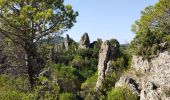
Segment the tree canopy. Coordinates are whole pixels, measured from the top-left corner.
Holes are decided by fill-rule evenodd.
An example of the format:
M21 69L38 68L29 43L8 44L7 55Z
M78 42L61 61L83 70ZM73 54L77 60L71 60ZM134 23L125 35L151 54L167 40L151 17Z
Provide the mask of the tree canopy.
M79 14L73 10L71 5L64 5L64 0L13 0L0 0L0 33L11 40L18 46L19 46L24 49L25 54L26 66L28 66L28 73L30 78L30 82L33 86L34 76L34 74L32 62L36 55L36 43L41 39L45 37L50 34L60 34L66 31L72 27L76 21L76 16Z
M135 37L131 43L132 49L135 54L145 56L146 58L150 58L152 56L150 55L155 55L156 53L160 51L168 48L168 46L165 46L165 44L168 45L169 41L168 39L170 31L170 1L168 0L159 0L159 2L153 6L149 6L144 9L145 10L141 12L142 16L141 16L140 20L135 21L135 22L132 26L132 31L136 33L136 35Z

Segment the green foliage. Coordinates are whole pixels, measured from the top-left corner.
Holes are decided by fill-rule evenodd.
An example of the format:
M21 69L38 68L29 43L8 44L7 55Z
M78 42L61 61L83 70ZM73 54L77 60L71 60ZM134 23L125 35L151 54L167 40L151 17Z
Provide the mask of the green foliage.
M79 90L80 90L80 86L83 81L84 81L84 77L78 72L80 71L70 66L58 65L52 65L52 69L53 75L54 77L52 78L57 79L59 85L61 89L61 91L75 93Z
M133 94L131 90L127 87L116 87L118 88L113 88L112 90L107 93L107 100L138 100L138 99L137 95Z
M27 93L29 94L22 93L15 91L11 90L9 91L5 91L1 96L0 94L0 99L3 100L36 100L36 96L33 94L31 94Z
M34 93L30 92L29 93L28 81L24 78L26 77L22 77L14 78L10 76L4 75L0 75L0 99L3 100L36 100L36 95Z
M59 95L59 100L76 100L76 96L71 93L69 93L65 92L67 93L63 93Z
M113 87L115 86L115 84L119 79L121 75L120 73L122 72L116 73L118 72L114 72L110 74L105 77L105 81L103 83L103 92L105 92L109 90Z
M52 57L52 49L53 49L52 45L49 44L44 42L45 43L40 44L37 49L37 53L39 54L40 58L42 58L46 61L51 61Z
M22 0L14 0L10 1L6 0L0 0L0 10L1 8L0 17L0 34L6 38L10 39L14 44L17 47L21 48L24 52L22 52L25 57L18 56L18 57L27 61L27 66L29 70L28 72L30 84L32 88L33 88L35 81L35 74L37 73L32 70L35 65L33 65L32 60L36 59L37 57L37 47L36 49L37 44L41 39L45 38L49 35L59 33L61 34L69 29L73 27L73 26L76 21L76 17L78 16L78 12L74 12L74 11L71 6L72 5L66 5L64 4L64 0L50 0L46 1L42 0L41 1L33 0L26 0L28 1ZM18 51L20 50L19 48Z
M97 81L97 77L98 77L97 73L95 74L89 78L83 83L82 82L81 89L83 90L94 89L95 86Z
M126 67L125 59L122 57L117 58L116 60L112 61L112 65L111 65L113 70L116 71L120 71L124 68Z
M160 0L158 3L153 6L150 6L146 7L144 11L142 11L142 15L140 19L141 20L136 21L135 24L132 25L132 30L137 34L131 43L130 47L132 51L132 53L138 55L143 56L143 58L147 59L151 58L155 55L160 51L166 50L164 49L166 48L170 48L166 46L164 47L160 46L160 44L167 42L169 41L164 38L168 37L169 33L170 21L169 23L170 15L169 17L170 5L170 1L166 0Z
M103 83L103 91L105 92L109 90L113 87L114 87L115 84L118 80L121 75L121 73L125 70L127 66L125 62L125 59L122 57L120 57L112 61L110 66L111 68L107 73L107 75L105 77L105 81Z
M45 77L40 76L38 79L38 80L37 84L35 88L35 92L37 96L37 98L41 100L44 99L50 100L53 99L57 99L58 97L59 92L60 94L60 88L57 84L52 82L52 81L49 80Z
M72 67L79 69L81 69L82 71L83 67L86 67L84 65L84 61L82 57L83 56L79 56L78 55L74 56L74 58L72 62Z
M26 77L21 77L21 76L16 78L6 75L0 75L0 85L1 89L10 89L15 91L24 92L28 92L29 88L28 81L27 82Z

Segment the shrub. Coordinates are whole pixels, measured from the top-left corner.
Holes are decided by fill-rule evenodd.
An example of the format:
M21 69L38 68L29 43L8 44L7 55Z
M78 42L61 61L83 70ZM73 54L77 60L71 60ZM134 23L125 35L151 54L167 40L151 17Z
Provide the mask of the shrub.
M84 61L82 57L83 56L79 56L78 55L74 56L74 58L72 62L72 66L75 68L79 69L80 70L84 68L82 67L86 67L84 65Z
M109 92L107 94L107 100L137 100L138 99L137 95L133 94L131 90L127 87L116 87L118 88L114 88Z
M36 96L35 95L30 93L31 94L27 93L29 94L22 93L15 91L9 90L11 91L6 91L2 94L0 96L0 100L36 100Z
M71 93L68 93L66 92L59 95L59 100L76 100L76 96Z
M25 77L22 76L21 78L21 76L16 78L6 75L0 75L0 100L36 100L36 95L33 93L29 93L29 90L28 83Z
M82 90L86 90L93 89L95 87L98 75L96 74L98 73L95 74L91 77L87 79L83 84L82 82L81 88Z
M37 95L37 99L41 99L39 100L45 99L49 100L53 99L57 99L58 96L60 91L60 87L55 83L52 82L45 77L40 76L38 79L37 86L35 87L35 91Z
M70 66L59 65L55 64L56 65L52 65L52 72L54 80L57 79L57 82L61 89L61 91L67 92L76 93L80 88L81 83L85 80L83 76L79 73L79 69L78 71L77 69Z

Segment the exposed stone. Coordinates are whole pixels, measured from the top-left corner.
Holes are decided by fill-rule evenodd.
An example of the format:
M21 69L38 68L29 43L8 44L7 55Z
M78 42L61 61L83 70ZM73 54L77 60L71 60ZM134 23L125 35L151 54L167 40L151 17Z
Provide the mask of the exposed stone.
M69 35L67 33L64 43L65 49L68 50L69 49L70 39Z
M54 52L57 52L61 50L64 50L65 48L64 42L63 42L56 44L54 47Z
M70 46L70 45L75 43L76 45L76 43L72 38L71 39L67 33L66 38L64 38L64 40L59 42L59 43L56 44L54 48L54 52L56 52L62 50L69 50Z
M143 60L143 57L140 57L133 55L132 62L132 67L139 71L146 72L148 72L150 70L149 61L147 60Z
M138 95L139 96L140 95L140 91L139 86L134 79L127 76L123 76L118 80L120 81L116 82L115 87L118 87L127 86L131 89L133 93Z
M105 75L110 74L113 72L112 65L112 61L110 59L107 64L107 67L105 71Z
M51 79L51 71L49 67L48 69L43 71L38 75L41 76L48 78L46 79Z
M105 76L111 74L113 72L112 65L112 60L117 57L119 49L119 42L115 39L111 39L113 40L103 42L101 45L101 48L99 52L99 56L98 67L98 78L96 84L96 89L97 91L103 88L102 87L102 86Z
M168 42L164 42L160 44L159 45L162 50L163 50L167 48L168 46Z
M87 33L83 34L83 36L81 38L80 42L79 43L79 47L85 49L83 48L88 48L90 45L90 40L88 34L89 33Z
M159 88L152 82L149 82L145 83L143 88L140 94L140 100L161 100L161 92L160 88Z
M160 85L161 86L165 86L170 87L170 83L169 85L170 81L170 53L168 51L164 51L166 52L161 53L160 52L158 56L154 58L149 61L147 60L143 60L142 57L133 56L132 63L132 67L139 71L141 71L145 73L148 73L149 74L148 79L149 80L155 83Z
M164 92L164 88L169 89L170 89L170 53L167 51L160 53L155 57L149 60L145 60L141 57L135 56L133 56L132 63L132 67L138 72L140 72L144 74L141 76L140 77L136 76L136 80L141 80L137 83L140 83L141 90L140 95L140 100L167 100L170 98L162 94L166 94ZM122 83L126 83L128 82L124 82ZM133 89L132 86L131 88Z
M109 41L104 42L102 43L99 55L98 68L98 77L96 85L96 90L98 90L101 86L102 88L102 83L104 79L106 73L105 72L107 68L107 63L109 62L110 58L111 54L110 56L111 52L111 46Z

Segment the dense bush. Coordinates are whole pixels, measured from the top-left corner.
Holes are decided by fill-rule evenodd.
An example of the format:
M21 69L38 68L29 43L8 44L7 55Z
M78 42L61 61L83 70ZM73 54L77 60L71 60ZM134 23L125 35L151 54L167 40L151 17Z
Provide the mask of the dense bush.
M110 91L107 93L107 100L138 100L138 99L137 95L133 94L131 90L127 87L117 87L119 88L114 88Z
M61 91L68 92L76 93L76 92L80 90L80 86L83 81L85 80L83 76L79 73L79 69L78 71L77 69L70 66L58 65L54 64L53 66L52 64L52 69L54 81L55 79L59 85L61 89Z
M74 60L73 58L71 65L73 65L71 66L77 69L81 70L86 67L85 64L85 62L83 58L81 57L83 56L79 56L78 55L74 56Z
M59 95L59 100L76 100L76 96L74 94L70 93L66 93L68 92L64 93L63 93Z
M35 93L30 93L29 90L28 83L25 77L20 77L16 78L6 75L0 75L0 99L3 100L35 100L36 98L36 97Z
M84 90L94 89L95 86L97 81L97 75L98 77L97 73L95 74L91 77L87 79L83 84L82 82L81 89Z

